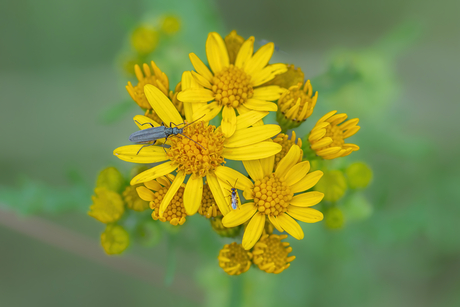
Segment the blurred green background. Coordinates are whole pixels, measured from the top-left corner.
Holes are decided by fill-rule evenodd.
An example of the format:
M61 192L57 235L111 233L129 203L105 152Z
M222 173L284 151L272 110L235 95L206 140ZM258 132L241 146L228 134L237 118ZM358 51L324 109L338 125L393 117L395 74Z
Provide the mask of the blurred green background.
M0 306L277 306L460 306L460 195L459 132L457 120L460 109L457 96L460 47L458 1L286 1L169 1L167 5L158 1L113 1L0 0L0 129L2 137L0 159ZM341 231L330 231L320 224L304 225L305 239L301 241L290 240L296 259L288 270L279 275L272 275L253 269L236 278L227 276L218 266L216 256L225 241L210 232L205 219L191 218L177 237L166 231L157 246L148 249L135 245L121 257L107 257L99 245L99 236L104 226L86 215L97 172L111 164L128 171L129 166L112 156L112 149L125 144L134 127L131 118L140 111L133 106L121 119L109 120L113 106L129 100L119 60L133 26L147 15L157 16L171 12L181 17L183 30L177 39L184 44L163 51L154 61L177 83L178 67L184 70L191 68L186 55L191 51L203 56L207 32L218 30L223 36L235 28L241 36L272 41L279 47L272 62L286 62L301 67L320 95L312 119L298 129L303 137L322 114L334 108L360 119L361 130L352 140L362 148L350 160L365 160L374 170L374 183L365 191L373 212L369 218L351 222ZM360 78L329 84L328 76L345 74L350 66Z

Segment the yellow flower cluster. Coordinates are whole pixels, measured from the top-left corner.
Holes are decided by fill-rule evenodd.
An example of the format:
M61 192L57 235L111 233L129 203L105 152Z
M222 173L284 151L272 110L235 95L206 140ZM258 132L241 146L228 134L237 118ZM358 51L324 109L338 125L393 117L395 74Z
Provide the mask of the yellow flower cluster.
M359 131L358 118L346 121L347 115L331 112L322 117L304 139L297 138L295 130L288 134L287 130L298 127L312 116L318 97L309 80L304 80L304 73L293 65L269 63L275 48L274 43L268 43L254 51L254 37L244 38L233 31L224 39L216 32L209 33L205 48L207 61L203 61L194 53L188 54L194 71L185 71L174 92L169 90L169 79L153 61L134 68L139 83L134 86L129 82L126 88L132 98L144 111L144 115L136 115L133 119L141 131L133 133L129 139L139 143L114 149L114 155L123 161L155 165L133 177L129 183L134 187L128 188L120 195L98 190L90 214L106 223L112 223L123 217L124 201L131 203L128 207L140 211L148 207L153 210L151 215L153 219L176 226L183 225L188 217L197 213L209 219L213 230L221 236L238 237L244 228L241 241L225 245L218 257L220 267L230 275L238 275L247 271L251 264L268 273L282 273L296 257L288 255L293 250L285 240L289 235L300 241L305 233L298 222L315 223L323 220L323 213L312 207L324 200L334 202L343 196L347 184L356 188L363 188L372 176L360 165L347 169L345 178L342 171L311 169L311 162L316 166L319 162L343 157L360 148L355 144L345 144L344 140ZM136 37L138 49L149 50L145 45L153 45L152 35L145 30ZM111 244L103 243L111 253L122 239L122 231L104 237L104 242L112 238ZM264 118L271 112L276 112L277 123L267 124ZM172 32L178 27L171 19L164 25ZM141 199L134 200L134 189Z

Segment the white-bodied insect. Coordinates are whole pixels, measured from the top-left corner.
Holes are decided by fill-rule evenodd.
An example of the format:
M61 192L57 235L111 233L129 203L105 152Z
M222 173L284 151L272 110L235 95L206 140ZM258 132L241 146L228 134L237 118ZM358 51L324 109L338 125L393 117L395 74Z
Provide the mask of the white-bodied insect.
M235 187L238 180L238 178L237 178L234 185L233 186L227 181L228 183L231 187L231 191L227 189L231 194L229 195L231 198L231 205L233 210L236 210L238 207L238 197L237 190Z
M182 123L178 125L174 123L170 123L169 127L165 126L163 122L160 127L155 127L149 122L142 124L137 121L135 122L142 126L148 124L152 126L152 127L132 133L129 138L130 142L138 143L142 144L149 143L141 147L137 153L138 154L142 148L153 145L160 139L165 138L165 142L170 136L176 136L180 135L187 138L203 148L203 146L192 139L183 134L184 129L188 126L194 123L205 116L204 114L203 116L188 124ZM180 125L185 125L181 128L179 128ZM176 127L172 127L173 124ZM148 142L153 142L152 144Z

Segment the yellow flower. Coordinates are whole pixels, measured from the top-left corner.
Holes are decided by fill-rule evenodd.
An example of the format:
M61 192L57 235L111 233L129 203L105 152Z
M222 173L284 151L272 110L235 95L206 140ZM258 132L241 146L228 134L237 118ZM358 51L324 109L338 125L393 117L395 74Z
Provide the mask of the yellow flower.
M222 214L219 209L210 189L208 184L206 182L203 187L203 192L201 205L199 209L198 208L198 213L208 218L214 217L218 217L222 216Z
M333 202L337 201L343 197L347 189L347 182L344 175L342 171L338 170L333 170L329 171L325 171L323 178L320 180L314 188L317 191L324 193L324 200Z
M101 188L103 187L115 192L120 192L125 184L125 180L120 172L117 168L113 167L107 167L99 173L97 180L96 185L97 188Z
M122 226L114 224L107 225L105 231L101 235L101 244L107 254L111 255L118 254L122 253L129 245L129 236L126 230Z
M104 187L95 188L95 193L92 197L93 204L90 206L90 210L88 214L103 223L111 223L117 221L123 215L124 211L124 202L119 194Z
M314 223L323 220L323 213L309 207L320 202L324 195L319 192L311 192L294 195L312 188L319 180L323 174L320 170L308 174L310 168L309 161L298 162L301 152L299 146L294 145L280 162L273 173L274 157L258 160L243 161L245 167L250 176L255 182L253 183L245 176L238 176L238 184L246 186L243 194L245 199L253 201L242 205L224 216L223 223L225 227L233 227L244 223L250 220L245 230L242 244L245 249L251 249L259 239L264 228L266 216L279 232L285 231L298 240L302 239L304 235L301 228L295 219L309 223ZM220 178L223 182L226 178Z
M231 64L235 64L235 61L239 51L241 47L244 42L244 38L239 35L238 35L236 30L232 30L225 38L225 43L227 50L229 58L229 63Z
M355 162L348 166L345 172L347 176L349 186L353 189L361 188L365 188L371 181L373 176L372 171L366 163L362 162Z
M296 135L295 131L292 131L292 135L290 140L288 134L281 133L274 138L273 140L274 142L279 144L282 146L282 150L278 153L276 154L275 158L274 167L276 168L281 159L285 157L288 152L293 145L297 145L301 148L302 146L302 141L299 137L296 141ZM301 154L300 156L299 163L302 159L303 155L303 151L301 149Z
M177 174L159 209L159 217L163 215L172 198L185 180L186 175L191 175L188 180L184 192L184 203L188 216L196 213L201 204L203 189L203 177L205 177L220 211L225 215L229 210L229 202L224 196L222 187L216 176L219 173L233 174L231 169L224 166L224 158L232 160L259 159L272 156L281 150L281 145L266 140L280 132L280 127L276 125L266 125L247 128L261 119L262 114L258 112L249 112L238 117L236 123L237 131L229 138L224 137L221 130L209 125L203 121L198 121L186 127L181 135L172 135L166 143L172 145L168 149L158 146L145 147L140 150L143 145L131 145L120 147L114 150L114 154L122 160L137 163L151 163L164 162L134 177L131 181L131 185L147 182L177 170ZM182 124L182 118L170 100L157 88L151 85L145 85L145 93L150 103L163 122L167 123ZM134 117L140 129L145 129L151 126L141 124L150 123L158 128L159 124L144 116L138 116ZM190 84L190 79L183 78L183 84ZM238 182L240 189L245 187ZM235 177L229 177L234 181ZM186 111L186 116L190 113Z
M308 137L311 149L316 152L316 155L320 156L324 159L332 159L349 155L351 152L359 150L359 146L352 144L346 144L344 140L353 135L361 128L357 125L360 119L356 118L344 122L347 117L345 113L333 115L338 111L331 111L325 115L318 121Z
M257 265L260 269L268 273L273 273L278 274L282 272L289 267L291 262L297 257L287 255L292 251L292 247L290 247L288 242L280 242L288 236L286 235L281 235L271 234L273 235L264 234L260 239L255 245L253 251L253 263Z
M127 207L135 211L143 211L149 208L149 206L148 202L141 199L138 194L136 190L136 186L127 186L123 192L123 197L127 205Z
M234 242L233 243L224 245L223 249L220 252L218 257L219 265L227 274L232 275L239 275L250 269L251 263L252 254L244 249L242 248L241 244Z
M295 86L299 84L304 82L304 74L300 68L294 68L296 67L292 64L287 64L287 71L283 73L278 75L272 80L266 83L266 85L278 85L283 88L288 89L292 86Z
M274 43L269 43L261 47L257 52L253 54L254 37L251 37L243 43L239 51L234 64L230 64L229 55L224 41L219 34L213 32L208 35L206 46L206 52L211 71L193 52L189 56L195 69L192 73L199 86L189 88L179 93L179 100L191 103L207 103L202 107L193 113L193 119L197 119L204 115L204 121L208 121L215 117L221 110L223 118L221 125L223 134L227 137L232 136L236 129L236 109L239 114L244 114L251 110L258 112L277 111L277 105L271 101L276 101L285 90L277 86L263 86L263 84L272 79L278 74L286 71L286 64L267 65L274 51Z
M140 54L144 55L150 53L154 51L158 44L158 40L159 36L157 31L153 28L145 25L142 25L134 30L131 36L131 43L133 48Z
M173 34L179 31L181 27L181 22L179 18L179 17L172 15L168 15L163 18L161 27L162 31L166 33L167 34Z
M155 179L144 183L146 187L142 186L137 187L137 191L141 199L150 202L150 207L154 210L152 213L152 219L164 222L168 221L170 224L175 226L184 224L186 220L186 213L183 199L184 195L185 185L182 183L169 200L166 196L172 188L171 182L174 182L175 176L170 174L167 176L159 177ZM164 202L168 202L169 205L162 214L159 214L161 208Z
M302 87L301 83L290 87L288 91L282 94L278 101L279 108L277 114L277 119L284 131L298 127L303 122L312 114L318 98L318 93L317 91L313 97L313 90L309 79Z

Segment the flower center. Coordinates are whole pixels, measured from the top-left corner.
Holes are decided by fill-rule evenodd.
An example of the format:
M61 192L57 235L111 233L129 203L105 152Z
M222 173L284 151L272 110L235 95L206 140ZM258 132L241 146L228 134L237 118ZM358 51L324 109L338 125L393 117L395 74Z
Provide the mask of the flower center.
M222 214L219 209L210 189L208 184L206 183L203 187L202 201L201 204L200 208L198 210L199 213L207 218L213 217L222 216Z
M279 99L278 103L281 110L285 110L282 112L285 113L290 109L296 105L299 100L300 105L296 113L292 115L293 120L300 122L304 120L308 117L307 114L307 110L304 110L304 108L308 108L310 103L312 103L312 99L302 90L298 87L294 87L289 90L286 95L284 95Z
M330 145L324 147L324 148L335 147L341 147L342 149L344 142L343 132L342 130L339 126L335 125L328 125L326 128L326 135L323 137L331 137L333 141Z
M225 245L223 249L219 252L219 263L220 267L224 269L229 275L238 275L245 272L250 268L251 262L250 260L252 255L242 247L242 245L235 242Z
M285 212L289 203L293 196L289 186L284 182L278 178L277 178L273 172L270 176L266 176L261 180L257 180L254 185L253 191L254 199L255 206L257 207L259 212L267 215L276 216Z
M187 127L183 131L182 135L172 136L167 139L171 146L167 153L167 155L171 161L178 164L178 170L183 171L187 174L191 174L202 177L206 176L208 172L213 171L225 161L221 155L223 150L223 145L225 138L220 130L216 130L215 126L207 126L201 121Z
M260 269L272 273L278 273L289 267L289 263L296 258L294 256L288 257L288 255L292 250L288 243L280 241L288 236L284 235L282 236L274 235L264 235L260 240L254 247L254 262L258 265Z
M181 219L187 216L184 205L183 200L184 187L180 187L174 196L170 203L165 210L163 214L163 217L159 218L159 211L160 205L169 188L168 186L164 186L154 193L154 199L150 205L153 210L152 216L155 220L159 219L164 222L165 220L170 222L175 219L176 219L173 223L177 225Z
M250 82L251 77L241 69L231 64L216 74L215 74L212 80L212 90L215 95L215 99L220 105L224 105L236 108L241 104L245 103L247 99L253 98L253 88Z

